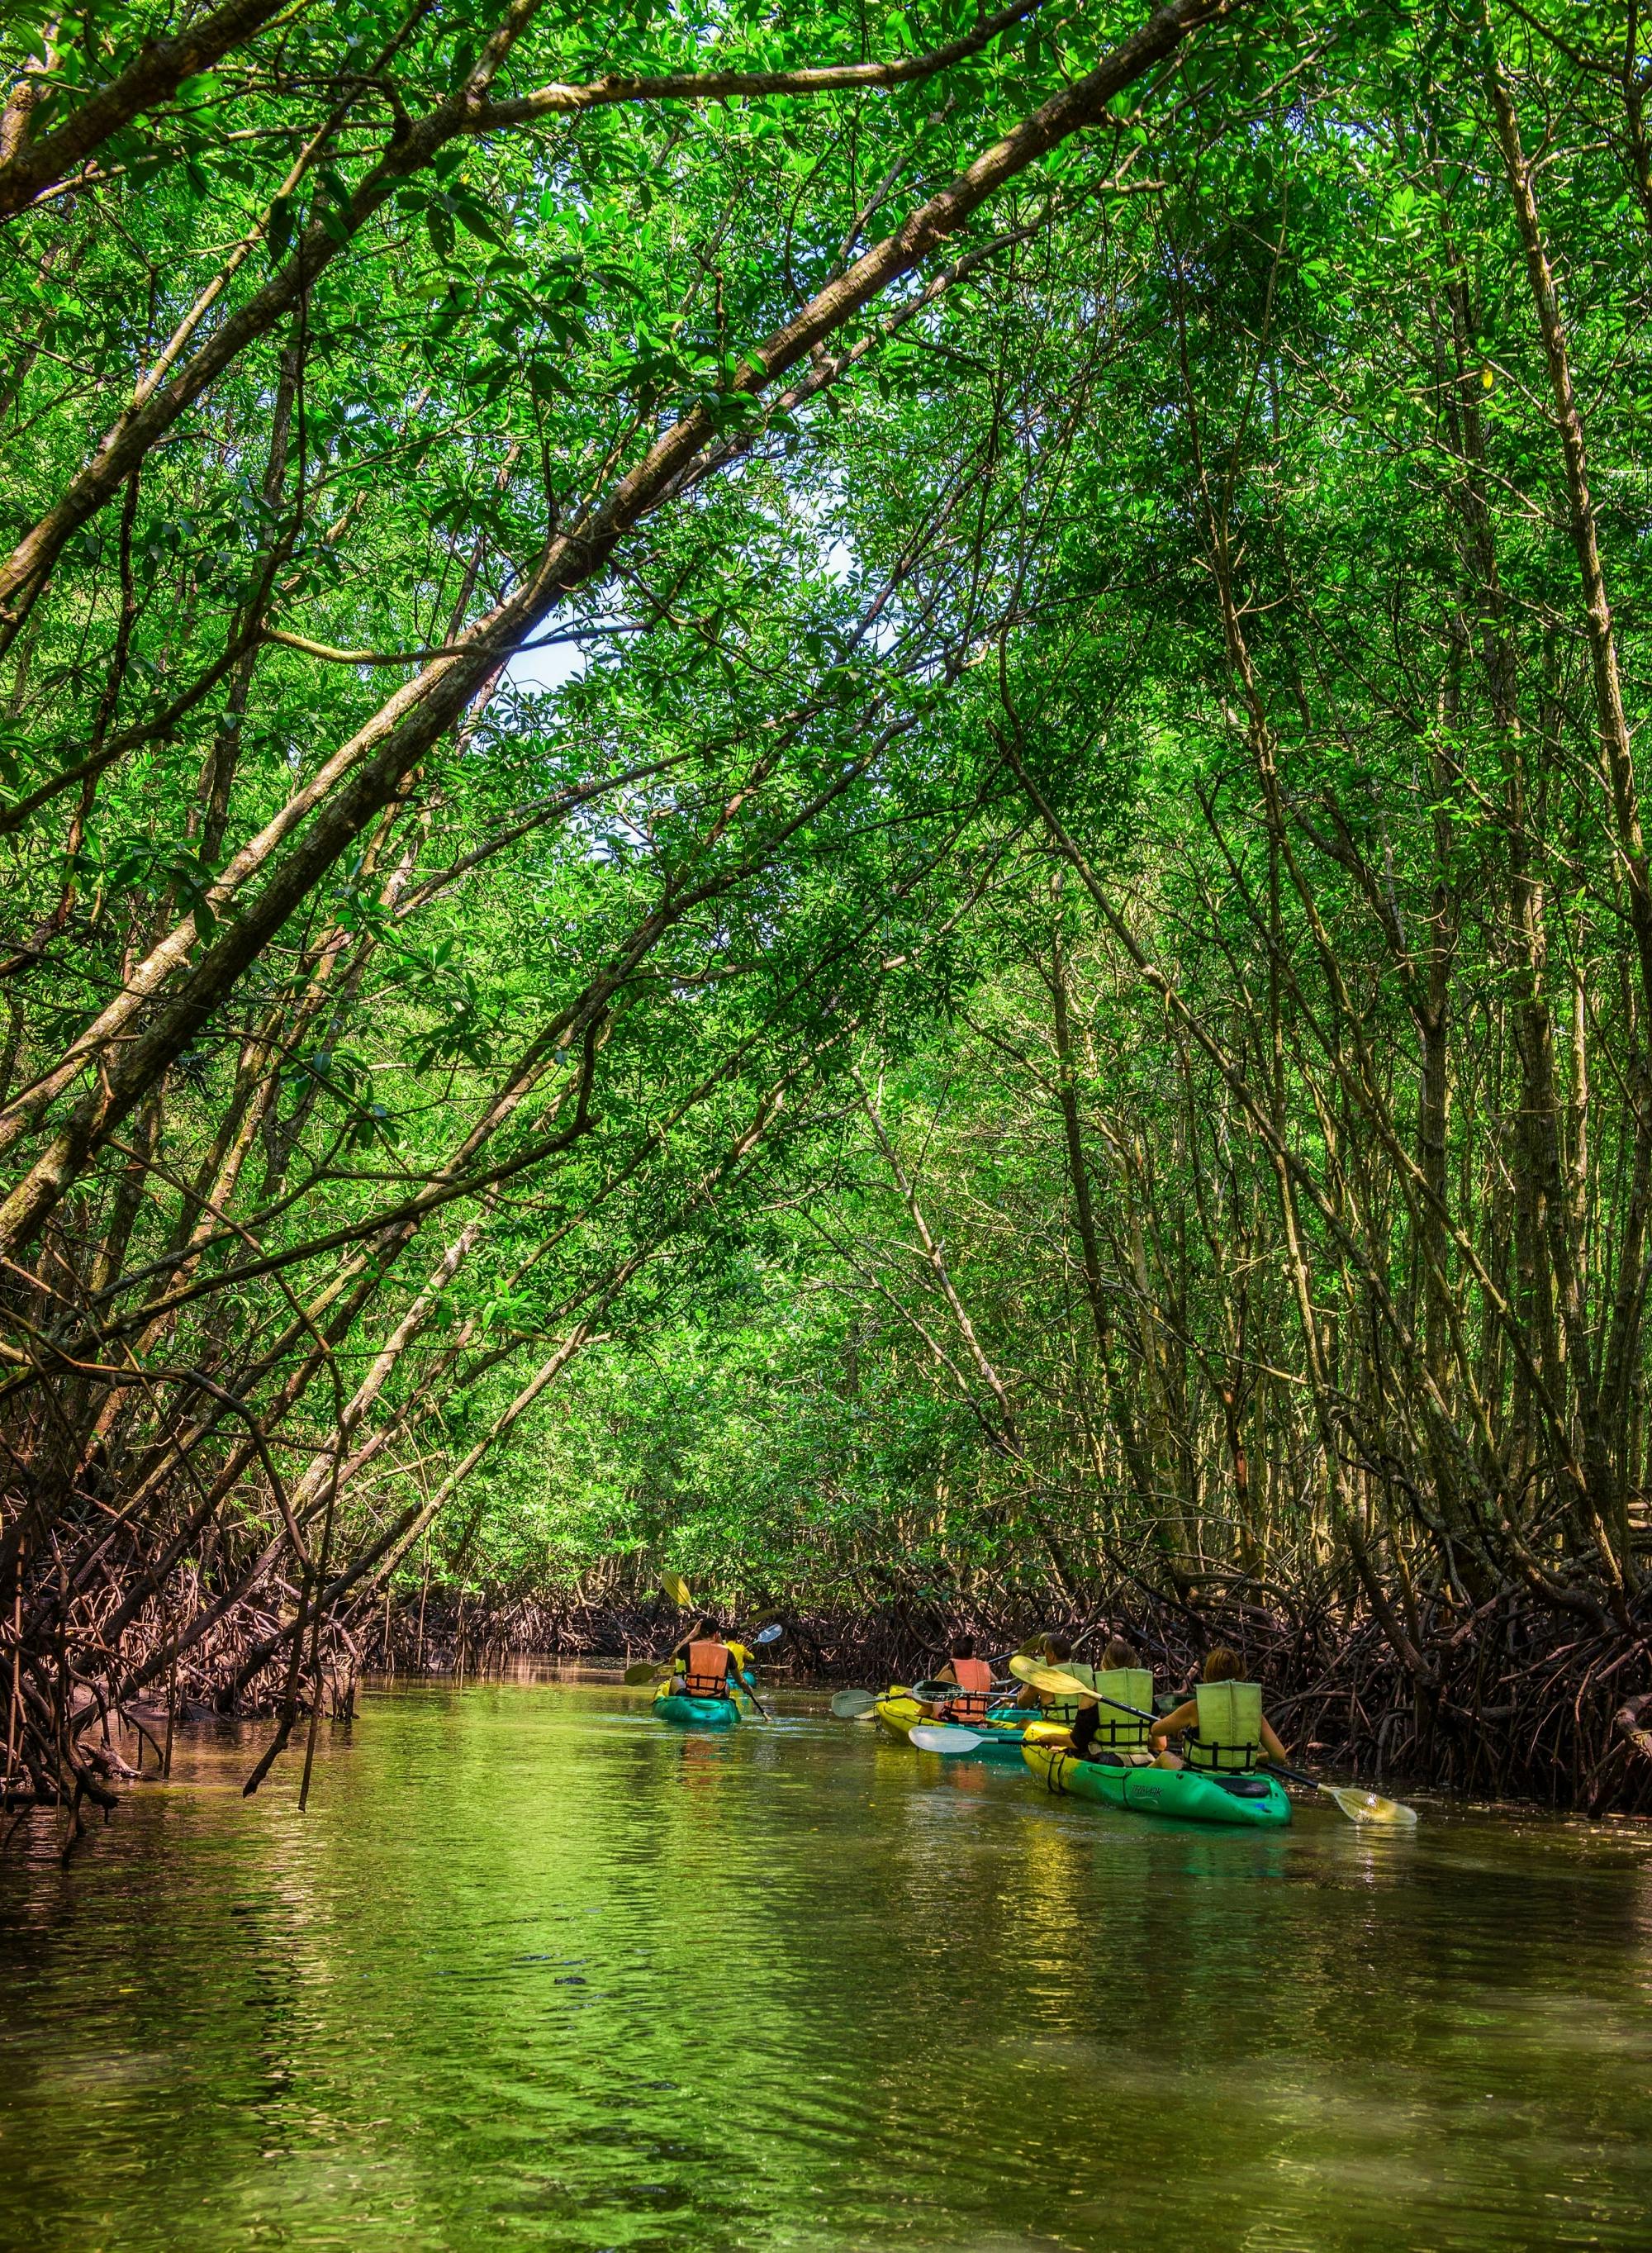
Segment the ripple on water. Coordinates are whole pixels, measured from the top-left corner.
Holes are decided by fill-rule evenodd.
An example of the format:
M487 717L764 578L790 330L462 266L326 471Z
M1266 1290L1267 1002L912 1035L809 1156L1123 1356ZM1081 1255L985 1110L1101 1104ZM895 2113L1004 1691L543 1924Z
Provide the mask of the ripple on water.
M215 2253L228 2246L462 2253L505 2242L562 2253L1022 2253L1022 2248L1476 2253L1544 2244L1644 2249L1652 2239L1652 1855L1634 1831L1427 1810L1417 1834L1365 1833L1314 1807L1286 1834L1197 1832L1053 1800L1018 1772L927 1761L808 1704L713 1738L667 1732L624 1689L552 1682L416 1688L369 1699L359 1727L325 1741L310 1812L299 1818L287 1768L251 1803L238 1797L260 1732L204 1733L182 1752L194 1789L136 1795L64 1873L48 1821L0 1876L0 2246Z

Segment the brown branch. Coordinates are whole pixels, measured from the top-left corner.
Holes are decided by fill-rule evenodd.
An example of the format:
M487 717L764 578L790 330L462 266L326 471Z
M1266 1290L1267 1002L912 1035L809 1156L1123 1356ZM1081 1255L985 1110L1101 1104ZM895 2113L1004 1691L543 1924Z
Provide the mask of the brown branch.
M66 178L92 151L144 112L169 101L184 80L209 70L217 60L264 26L289 0L225 0L225 3L175 38L144 41L134 62L73 110L61 126L33 144L26 143L0 166L0 221L12 218Z
M811 96L837 92L892 87L922 80L981 52L1003 32L1039 11L1046 0L1017 0L979 24L974 31L925 54L889 62L868 62L765 72L676 73L653 76L629 76L616 73L584 85L552 83L519 99L479 104L470 131L490 132L606 106L667 101L697 102L785 95Z

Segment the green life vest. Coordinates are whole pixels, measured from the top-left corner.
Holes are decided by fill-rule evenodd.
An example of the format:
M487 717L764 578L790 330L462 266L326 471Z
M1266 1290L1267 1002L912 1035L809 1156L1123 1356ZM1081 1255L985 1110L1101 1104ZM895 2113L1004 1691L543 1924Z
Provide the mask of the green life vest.
M1151 1718L1137 1719L1105 1703L1098 1707L1092 1748L1122 1752L1146 1748ZM1153 1716L1153 1675L1146 1669L1112 1669L1091 1678L1101 1696L1137 1709L1145 1718Z
M1078 1699L1072 1698L1049 1697L1041 1693L1041 1705L1045 1719L1070 1725L1078 1713ZM1092 1687L1097 1680L1095 1671L1086 1664L1069 1661L1049 1662L1060 1671Z
M1229 1682L1197 1685L1195 1691L1198 1715L1195 1729L1184 1739L1183 1751L1189 1767L1234 1773L1254 1769L1265 1756L1261 1738L1263 1712L1261 1686L1256 1683Z

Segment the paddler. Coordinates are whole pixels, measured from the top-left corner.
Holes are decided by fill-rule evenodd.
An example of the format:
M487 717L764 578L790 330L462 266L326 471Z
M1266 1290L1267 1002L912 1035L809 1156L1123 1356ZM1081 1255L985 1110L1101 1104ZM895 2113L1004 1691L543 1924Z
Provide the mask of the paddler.
M1153 1705L1153 1677L1127 1641L1114 1635L1105 1648L1098 1671L1090 1678L1102 1697L1081 1700L1070 1733L1073 1747L1082 1759L1116 1761L1127 1765L1147 1765L1152 1758L1148 1745Z
M974 1641L966 1636L956 1639L952 1653L931 1678L937 1683L956 1685L959 1694L925 1705L924 1710L931 1719L958 1721L968 1725L984 1719L993 1701L994 1687L990 1663L977 1657Z
M749 1647L736 1640L731 1634L722 1638L736 1663L737 1671L743 1678L751 1664L753 1654Z
M1149 1740L1160 1767L1231 1774L1253 1771L1264 1759L1284 1762L1289 1756L1263 1711L1261 1685L1245 1679L1243 1663L1232 1650L1219 1645L1208 1655L1195 1696L1153 1724ZM1180 1754L1168 1747L1171 1737L1183 1740Z
M1058 1668L1076 1679L1093 1686L1096 1679L1095 1671L1086 1664L1071 1660L1071 1642L1059 1631L1046 1631L1034 1645L1034 1653L1047 1665ZM1014 1702L1018 1708L1039 1708L1045 1721L1072 1726L1081 1708L1078 1699L1042 1691L1031 1684L1023 1685Z
M675 1666L673 1686L690 1697L719 1698L732 1696L751 1655L744 1646L714 1633L703 1633L703 1622L676 1645L672 1655Z

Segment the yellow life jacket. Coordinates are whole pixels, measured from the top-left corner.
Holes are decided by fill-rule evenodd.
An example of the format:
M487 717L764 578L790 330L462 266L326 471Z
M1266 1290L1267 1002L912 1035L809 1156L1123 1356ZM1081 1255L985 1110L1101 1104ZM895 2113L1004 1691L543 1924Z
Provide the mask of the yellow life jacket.
M1091 1678L1100 1696L1135 1708L1147 1718L1137 1719L1106 1704L1098 1705L1092 1749L1124 1752L1146 1749L1154 1709L1153 1675L1147 1669L1107 1669Z
M1184 1738L1183 1753L1189 1767L1232 1773L1253 1770L1265 1756L1261 1738L1263 1712L1261 1686L1256 1683L1225 1682L1197 1685L1195 1691L1198 1715L1195 1728Z
M1063 1698L1041 1693L1041 1706L1044 1718L1070 1725L1076 1718L1080 1706L1077 1698ZM1065 1660L1049 1662L1051 1665L1092 1687L1098 1679L1094 1669L1082 1663Z

